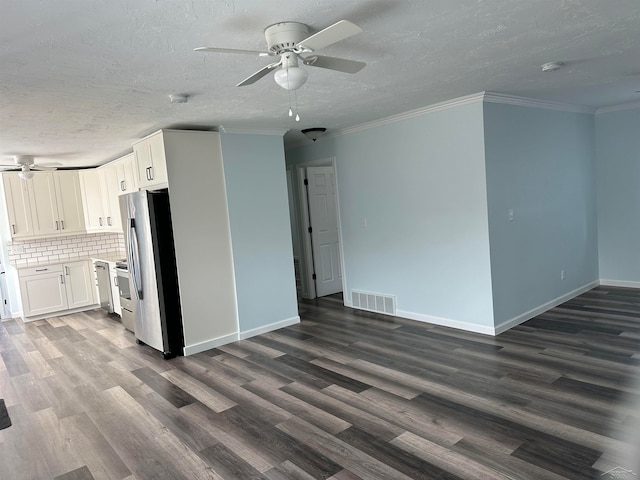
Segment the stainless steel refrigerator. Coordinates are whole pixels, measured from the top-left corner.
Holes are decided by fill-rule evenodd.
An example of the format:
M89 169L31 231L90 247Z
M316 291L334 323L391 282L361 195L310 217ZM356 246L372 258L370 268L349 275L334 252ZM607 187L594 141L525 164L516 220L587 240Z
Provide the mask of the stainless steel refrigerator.
M127 256L132 294L136 314L134 332L138 343L143 343L161 352L166 359L183 354L184 343L179 292L168 189L154 191L141 191L121 196L120 201L127 251Z

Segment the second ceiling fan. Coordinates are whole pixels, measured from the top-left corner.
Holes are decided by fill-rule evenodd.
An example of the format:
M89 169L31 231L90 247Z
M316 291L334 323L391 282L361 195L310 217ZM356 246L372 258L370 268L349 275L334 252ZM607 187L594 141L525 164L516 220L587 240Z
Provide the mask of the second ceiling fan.
M359 72L367 63L347 59L316 55L314 52L359 33L364 30L348 20L342 20L310 36L308 27L304 24L296 22L285 22L277 23L266 28L264 32L268 47L266 52L261 51L208 47L201 47L194 50L208 52L256 55L262 57L280 56L279 60L262 68L241 82L237 86L250 85L275 70L274 79L283 89L294 90L300 87L306 82L307 72L298 66L299 61L306 65L353 74Z

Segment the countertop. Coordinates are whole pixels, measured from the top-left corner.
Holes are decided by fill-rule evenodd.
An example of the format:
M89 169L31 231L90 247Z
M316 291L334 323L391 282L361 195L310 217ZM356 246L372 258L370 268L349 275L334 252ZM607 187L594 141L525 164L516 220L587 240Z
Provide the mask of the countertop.
M120 251L111 252L96 254L91 255L90 258L95 261L114 262L126 262L126 254Z
M117 262L125 260L126 262L126 254L121 251L112 251L114 252L109 252L65 259L53 260L47 260L39 262L31 262L26 265L22 265L15 267L18 271L35 267L43 267L63 264L72 262L88 260L93 261Z

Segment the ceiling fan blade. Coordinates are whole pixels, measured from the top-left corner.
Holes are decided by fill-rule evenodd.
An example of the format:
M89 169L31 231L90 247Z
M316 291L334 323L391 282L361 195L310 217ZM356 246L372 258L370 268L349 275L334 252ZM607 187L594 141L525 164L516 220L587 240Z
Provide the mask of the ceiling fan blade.
M270 56L275 55L268 52L256 51L252 50L232 49L227 48L205 47L199 47L194 49L194 51L198 51L220 53L243 54L251 55L266 56Z
M258 80L265 76L276 68L281 65L281 61L267 65L244 80L235 86L241 87L239 86L244 86L255 83Z
M306 65L317 67L353 74L357 73L365 67L367 63L351 60L333 57L312 55L303 59L303 63Z
M60 166L63 164L59 162L39 162L31 166L51 167L55 167Z
M320 49L338 42L363 31L362 28L347 20L341 20L301 41L296 46L313 51Z
M39 171L52 171L57 170L57 167L53 166L48 166L41 164L37 164L35 165L29 166L30 170Z

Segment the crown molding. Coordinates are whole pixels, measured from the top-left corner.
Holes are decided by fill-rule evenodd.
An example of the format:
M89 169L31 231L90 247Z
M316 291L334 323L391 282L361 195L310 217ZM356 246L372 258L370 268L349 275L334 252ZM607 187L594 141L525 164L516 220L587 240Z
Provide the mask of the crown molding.
M560 103L558 102L547 101L509 95L492 92L484 92L484 102L523 106L533 108L538 108L556 110L574 113L594 114L596 112L595 108Z
M596 114L608 113L625 110L632 109L640 108L640 101L604 107L599 108L596 110Z
M219 128L221 133L238 134L247 134L264 135L283 136L289 129L279 129L257 128L235 127L226 127L221 124Z
M329 138L345 135L395 123L404 120L421 116L427 114L478 102L494 103L545 109L574 113L589 114L604 113L627 109L640 108L640 102L600 108L588 107L534 99L492 92L482 92L442 102L410 111L357 125L331 131L317 141L325 140ZM295 141L286 146L287 150L304 145L304 141Z
M394 115L377 120L350 127L334 130L331 134L323 136L324 138L349 134L369 129L387 125L408 119L421 116L430 113L445 110L456 107L482 101L485 92L474 94L442 102L425 107Z

